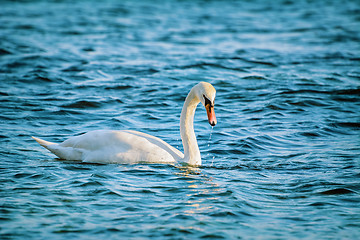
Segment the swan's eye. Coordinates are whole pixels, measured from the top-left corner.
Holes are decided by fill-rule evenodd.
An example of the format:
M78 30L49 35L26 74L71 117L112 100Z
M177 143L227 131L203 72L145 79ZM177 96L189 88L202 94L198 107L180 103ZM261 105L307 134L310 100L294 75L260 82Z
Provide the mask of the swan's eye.
M209 99L204 95L203 95L205 102L205 106L209 105L208 104L212 107L213 107L213 105Z

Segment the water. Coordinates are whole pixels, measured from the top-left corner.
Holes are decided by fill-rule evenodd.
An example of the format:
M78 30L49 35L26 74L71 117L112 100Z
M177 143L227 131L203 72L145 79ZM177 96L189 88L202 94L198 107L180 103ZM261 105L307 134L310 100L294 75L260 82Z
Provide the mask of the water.
M360 1L180 1L2 1L0 13L0 162L0 239L293 239L357 239L360 235L360 57ZM93 165L59 161L29 137L34 136L59 143L68 137L97 129L133 129L155 135L182 150L179 128L179 118L183 101L190 88L201 80L211 82L217 90L215 106L218 122L213 131L207 122L205 110L199 106L195 118L195 127L204 166L195 168L156 164L116 165Z

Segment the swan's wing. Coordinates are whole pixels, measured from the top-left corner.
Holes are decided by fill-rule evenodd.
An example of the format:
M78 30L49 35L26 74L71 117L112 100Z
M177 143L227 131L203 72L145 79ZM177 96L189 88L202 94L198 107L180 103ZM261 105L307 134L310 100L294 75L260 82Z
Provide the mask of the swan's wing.
M159 147L163 149L173 156L173 158L177 161L178 161L184 157L183 153L177 149L173 147L172 146L161 139L151 135L144 133L136 131L130 130L126 130L128 131L123 131L140 137L141 137L145 139L150 143L154 144L154 145Z
M73 156L66 155L68 160L80 160L84 162L99 163L126 163L149 162L172 162L177 161L183 158L183 154L178 150L174 148L162 140L151 135L135 131L121 131L99 130L93 131L70 138L57 146L69 152L69 148L76 154ZM79 151L82 159L70 159L74 157L79 158ZM64 156L64 153L59 155Z

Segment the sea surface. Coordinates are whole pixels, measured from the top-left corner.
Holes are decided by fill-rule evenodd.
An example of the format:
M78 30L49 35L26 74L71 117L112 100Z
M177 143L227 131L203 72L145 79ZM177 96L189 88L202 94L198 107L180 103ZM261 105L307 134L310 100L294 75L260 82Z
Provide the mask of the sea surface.
M150 1L0 1L0 239L87 239L352 239L360 239L360 2L356 0L342 1L266 0L244 1L192 1L188 0ZM205 109L199 105L195 118L195 130L202 156L203 166L196 168L186 166L162 164L107 165L87 164L59 160L30 138L34 136L55 142L96 129L132 129L155 135L182 151L179 129L179 118L184 99L191 88L200 81L210 82L218 90L215 105L218 123L213 129L207 122Z

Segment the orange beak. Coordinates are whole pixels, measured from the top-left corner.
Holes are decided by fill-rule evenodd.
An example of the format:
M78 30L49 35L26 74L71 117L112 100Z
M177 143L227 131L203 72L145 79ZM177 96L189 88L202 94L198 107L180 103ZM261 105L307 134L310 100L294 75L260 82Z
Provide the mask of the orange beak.
M205 106L207 113L209 123L211 126L215 126L217 122L214 109L214 106L210 105L212 104L209 104L205 105Z

